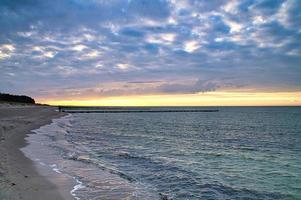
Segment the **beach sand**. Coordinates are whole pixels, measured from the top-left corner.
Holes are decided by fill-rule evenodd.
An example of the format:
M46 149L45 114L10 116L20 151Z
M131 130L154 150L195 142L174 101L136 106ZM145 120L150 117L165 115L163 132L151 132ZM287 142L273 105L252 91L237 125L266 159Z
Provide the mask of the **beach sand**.
M59 174L44 166L44 167L36 163L25 157L20 148L26 146L26 135L33 132L30 131L38 128L43 125L51 123L51 119L61 117L63 114L56 111L54 107L46 106L32 106L16 105L0 104L0 200L16 200L20 199L25 200L29 200L41 199L45 200L74 199L70 192L75 184L75 182L72 178Z

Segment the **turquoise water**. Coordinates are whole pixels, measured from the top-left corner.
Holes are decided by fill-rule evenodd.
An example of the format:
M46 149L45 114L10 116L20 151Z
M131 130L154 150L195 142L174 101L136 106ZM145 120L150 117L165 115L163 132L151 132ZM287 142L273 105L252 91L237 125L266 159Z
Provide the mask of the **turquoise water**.
M130 199L172 199L176 200L213 199L301 199L301 107L221 107L219 112L213 113L155 113L73 114L69 118L68 130L63 138L65 145L53 145L60 153L63 160L71 160L66 171L70 173L75 163L85 163L94 174L90 176L86 173L79 171L86 167L76 168L77 173L72 173L86 185L85 189L76 191L81 199L111 199L101 197L101 192L97 193L95 182L95 174L101 171L105 171L118 177L136 188L136 195L132 195ZM52 137L52 141L58 140ZM66 169L66 163L62 170Z

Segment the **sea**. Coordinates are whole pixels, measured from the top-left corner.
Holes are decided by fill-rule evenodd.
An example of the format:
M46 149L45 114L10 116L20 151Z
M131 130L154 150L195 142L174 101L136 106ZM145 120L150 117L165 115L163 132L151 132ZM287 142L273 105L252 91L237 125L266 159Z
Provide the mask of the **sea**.
M282 200L301 199L301 107L216 107L218 112L161 112L150 113L146 112L132 113L72 113L58 119L54 119L52 123L35 130L35 134L30 134L27 139L28 145L22 149L26 156L38 163L59 173L67 175L76 180L76 184L70 192L77 200L114 200L119 199L132 200L191 200L208 199L212 200L237 199L276 199ZM187 109L187 107L177 107L177 109ZM199 107L191 107L188 109L199 109ZM204 107L202 109L212 109Z

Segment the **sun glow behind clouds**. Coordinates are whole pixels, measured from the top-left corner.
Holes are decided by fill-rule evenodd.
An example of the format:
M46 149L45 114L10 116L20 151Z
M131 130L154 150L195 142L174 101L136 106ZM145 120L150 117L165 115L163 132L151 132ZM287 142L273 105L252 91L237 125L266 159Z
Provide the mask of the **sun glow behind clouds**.
M53 100L47 99L41 100L41 102L53 105L66 105L89 106L278 106L285 105L289 106L294 105L301 105L301 92L292 92L270 93L247 93L226 91L224 92L212 92L195 94L191 94L167 95L151 95L129 96L110 97L98 98L81 99L65 100Z

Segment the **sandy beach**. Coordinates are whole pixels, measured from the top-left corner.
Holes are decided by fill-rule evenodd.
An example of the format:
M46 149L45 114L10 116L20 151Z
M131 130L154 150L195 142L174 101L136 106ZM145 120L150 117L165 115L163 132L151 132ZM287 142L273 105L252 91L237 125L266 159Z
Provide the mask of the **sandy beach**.
M0 104L0 185L0 200L14 200L23 199L27 200L41 199L46 200L54 199L58 200L63 199L74 199L70 192L75 184L73 180L69 177L65 177L49 169L39 165L26 157L24 155L20 149L26 145L26 139L27 134L32 134L31 130L33 130L50 123L53 118L58 118L64 114L56 112L55 107L41 106L32 106L10 105Z

